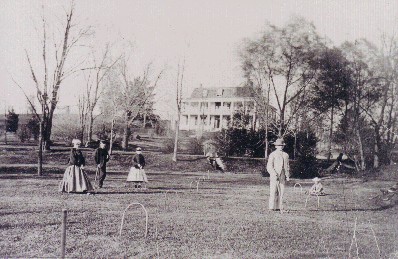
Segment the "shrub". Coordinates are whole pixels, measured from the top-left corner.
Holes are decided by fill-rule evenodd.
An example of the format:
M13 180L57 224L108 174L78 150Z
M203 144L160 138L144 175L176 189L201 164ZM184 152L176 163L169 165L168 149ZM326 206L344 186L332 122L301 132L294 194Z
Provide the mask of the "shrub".
M37 120L36 116L32 116L32 117L28 122L26 126L30 134L30 136L33 136L34 140L37 140L39 136L40 131L40 127L38 119Z
M12 110L7 112L9 113L6 116L6 131L9 132L17 132L19 119L19 115L15 113L13 109Z
M21 143L25 142L27 140L29 140L31 136L29 130L28 130L26 125L22 125L17 131L17 135Z
M296 138L296 160L294 164L291 169L291 173L293 177L304 178L309 178L313 177L318 176L318 168L316 158L315 156L316 152L316 146L317 140L314 132L304 131L297 133ZM294 136L288 136L286 139L286 144L285 151L289 153L289 157L293 157L294 148Z
M223 129L218 136L219 148L220 153L226 156L237 156L260 157L264 157L265 139L265 130L254 131L243 128L232 128ZM276 138L275 134L269 130L267 139L270 140Z
M165 138L163 142L163 152L168 153L173 153L174 151L174 140L175 142L174 138Z
M191 140L190 138L189 145L190 153L197 155L202 155L203 153L203 139L201 138L192 138Z

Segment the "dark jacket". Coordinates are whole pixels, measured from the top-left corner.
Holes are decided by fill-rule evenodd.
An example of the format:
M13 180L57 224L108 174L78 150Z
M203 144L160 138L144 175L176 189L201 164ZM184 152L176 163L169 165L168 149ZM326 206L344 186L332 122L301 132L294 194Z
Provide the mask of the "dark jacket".
M69 165L75 165L80 167L81 165L85 166L85 159L81 151L74 148L72 148L69 159Z
M108 149L98 148L95 151L95 161L98 166L99 163L100 167L103 167L107 165L105 164L109 161L110 157L107 150Z
M145 160L143 155L141 154L137 154L133 157L134 167L136 168L140 168L139 165L141 165L142 170L145 166Z

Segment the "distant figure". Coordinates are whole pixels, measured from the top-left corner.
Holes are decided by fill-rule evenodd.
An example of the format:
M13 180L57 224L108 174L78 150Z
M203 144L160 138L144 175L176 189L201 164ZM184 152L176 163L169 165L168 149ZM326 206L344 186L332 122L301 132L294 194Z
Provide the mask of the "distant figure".
M225 166L222 160L218 156L217 152L211 153L213 152L208 152L206 155L206 157L211 166L215 169L220 171L224 173L225 169Z
M333 164L326 169L325 172L330 173L335 173L342 172L342 169L344 169L344 171L353 172L355 172L356 168L355 161L350 159L345 159L343 162L343 158L344 154L342 153L340 153Z
M285 146L283 139L277 139L274 143L276 150L272 152L269 156L267 164L267 170L270 175L270 189L269 206L269 210L278 210L283 211L283 198L285 185L286 181L290 181L290 176L289 157L287 153L282 151L284 144Z
M141 184L144 182L148 182L148 180L144 169L146 162L145 164L145 159L143 155L142 154L142 149L138 146L136 150L136 154L133 158L133 162L134 164L131 168L127 178L127 182L133 182L135 186L135 188L141 188Z
M94 155L96 166L97 164L97 169L99 172L98 187L101 188L103 187L103 183L106 177L106 163L109 161L110 157L108 152L106 148L106 142L103 140L100 141L100 146L95 151L95 155Z
M84 170L85 163L85 159L80 149L81 141L77 139L72 140L73 146L70 153L69 162L68 160L69 165L66 169L64 174L63 179L59 186L59 191L68 193L72 192L79 193L84 193L89 192L93 190L93 188Z
M311 180L314 181L314 185L310 188L309 193L310 195L321 196L325 195L323 187L321 183L320 184L321 179L317 177Z
M382 191L383 198L381 198L385 201L387 201L389 200L396 195L396 194L398 190L398 183L395 183L394 185L387 189L385 188L380 189L381 193Z

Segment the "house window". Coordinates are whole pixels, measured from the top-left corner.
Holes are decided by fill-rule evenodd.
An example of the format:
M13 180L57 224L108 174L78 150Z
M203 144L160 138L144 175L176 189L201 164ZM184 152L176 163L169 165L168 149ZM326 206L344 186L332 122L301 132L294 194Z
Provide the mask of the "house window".
M215 102L215 109L219 109L221 106L221 102Z
M185 115L183 117L183 123L184 125L188 125L188 117L189 116Z
M222 96L223 95L223 91L225 90L222 89L217 89L217 96Z
M220 126L220 116L215 116L214 119L214 128L218 128L216 129L220 128L221 124Z
M202 125L207 125L207 116L202 116L201 114L200 118L201 116L201 121Z
M225 107L228 109L230 109L231 105L231 102L224 102L223 105Z
M201 105L201 110L203 111L208 109L208 103L206 102L202 102Z

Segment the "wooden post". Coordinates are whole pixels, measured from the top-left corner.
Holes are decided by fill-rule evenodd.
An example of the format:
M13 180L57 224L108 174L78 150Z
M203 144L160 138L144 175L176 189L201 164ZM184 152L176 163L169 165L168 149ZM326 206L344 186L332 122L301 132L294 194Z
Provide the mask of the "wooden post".
M62 223L61 227L62 231L61 240L61 258L63 259L65 258L65 254L66 238L66 228L67 214L67 210L64 209L62 212L63 216L62 217Z

